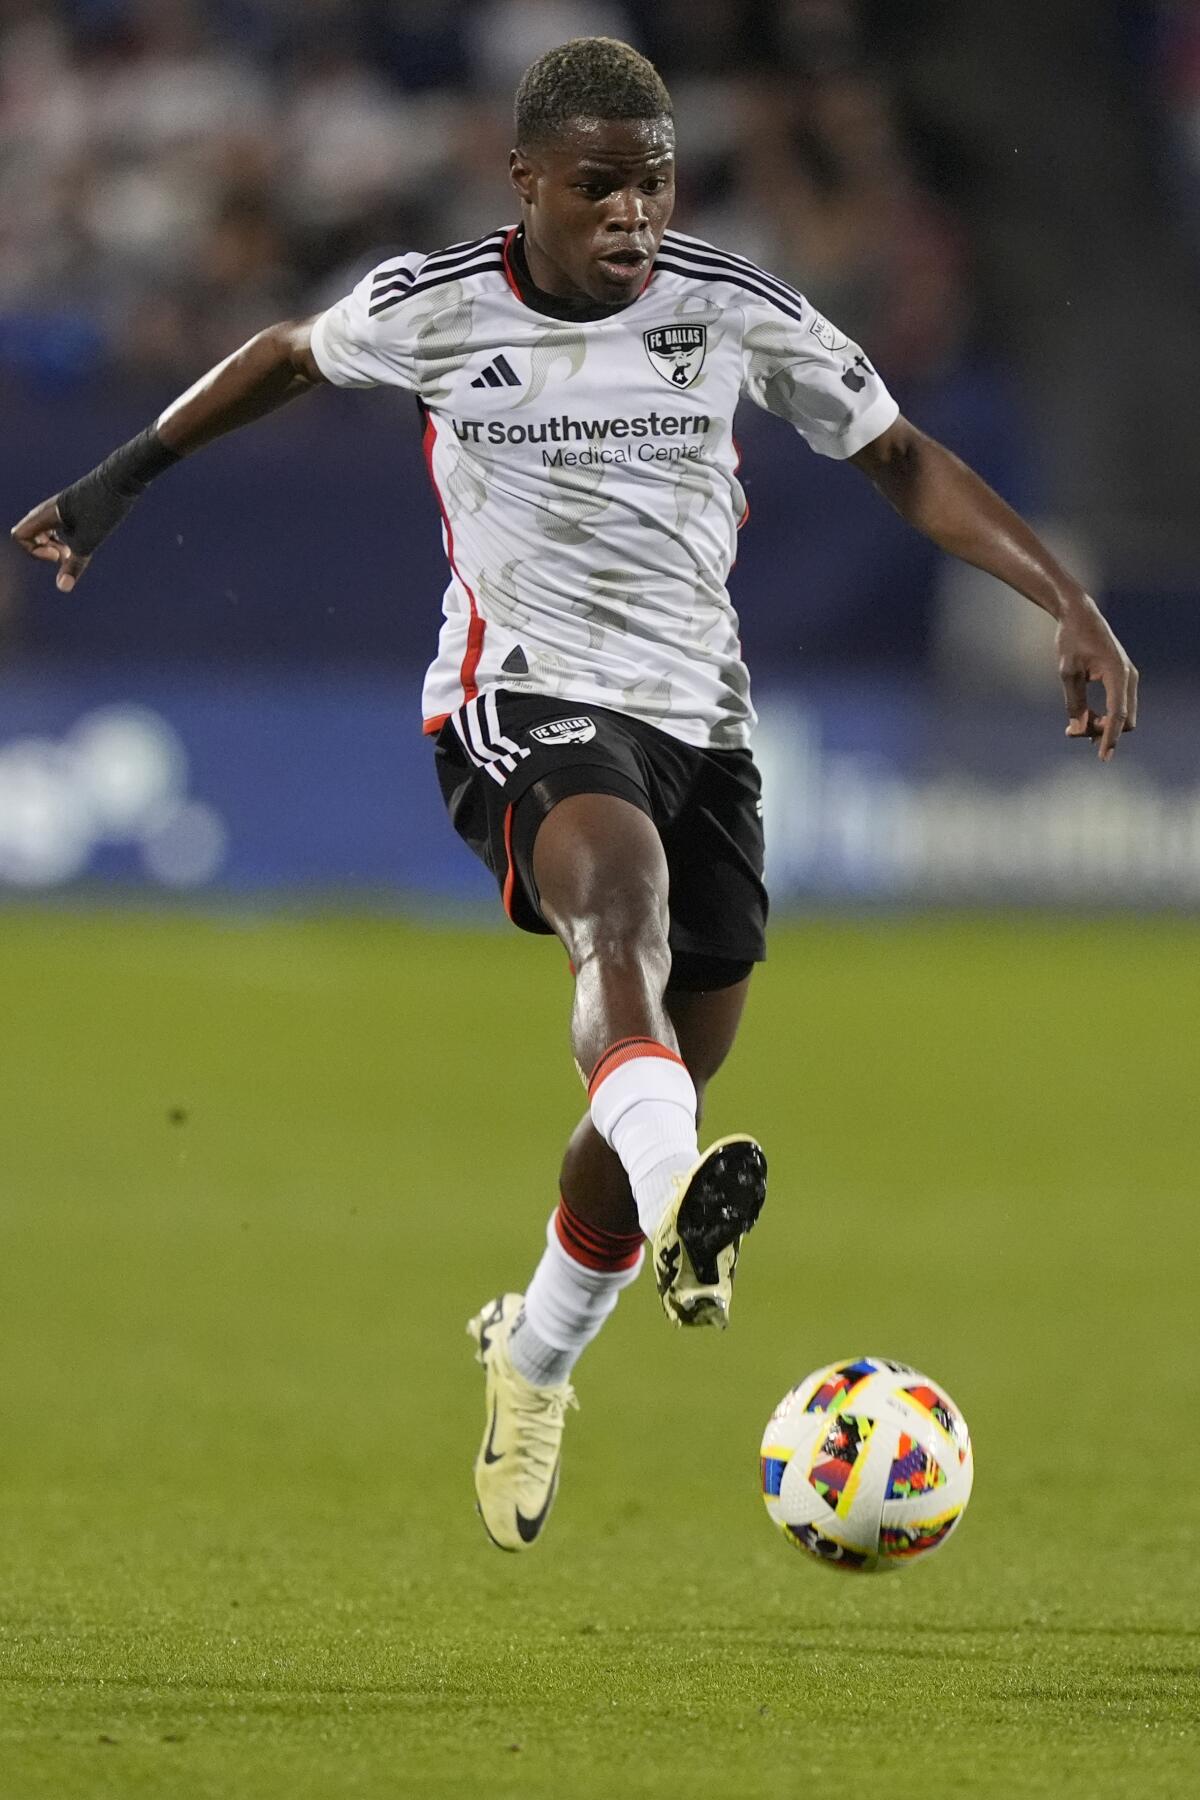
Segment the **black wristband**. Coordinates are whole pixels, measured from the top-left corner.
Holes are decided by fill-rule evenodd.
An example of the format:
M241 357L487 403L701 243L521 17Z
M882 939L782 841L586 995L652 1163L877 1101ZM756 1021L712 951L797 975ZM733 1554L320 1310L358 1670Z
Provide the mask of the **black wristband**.
M63 540L79 555L91 555L107 535L119 524L150 481L180 460L179 454L164 443L153 425L106 457L97 467L62 491L57 497Z

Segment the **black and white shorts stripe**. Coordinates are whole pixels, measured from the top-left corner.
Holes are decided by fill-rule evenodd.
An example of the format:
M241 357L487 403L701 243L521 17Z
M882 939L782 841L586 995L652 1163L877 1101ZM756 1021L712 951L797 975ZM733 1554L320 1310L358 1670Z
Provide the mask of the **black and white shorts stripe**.
M499 785L503 786L520 761L532 754L528 748L520 747L501 730L495 692L489 690L468 702L451 715L453 725L467 755L475 766L481 768Z

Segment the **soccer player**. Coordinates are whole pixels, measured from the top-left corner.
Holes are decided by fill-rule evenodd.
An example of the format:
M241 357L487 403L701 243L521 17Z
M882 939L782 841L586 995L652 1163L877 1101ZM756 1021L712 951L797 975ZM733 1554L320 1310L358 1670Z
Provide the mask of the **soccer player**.
M742 394L795 426L816 453L854 463L903 516L940 546L993 574L1053 616L1071 737L1096 737L1105 763L1135 721L1137 675L1094 603L1004 502L959 460L904 419L867 356L793 288L742 257L668 230L674 202L675 142L670 96L654 68L628 45L594 37L568 42L537 60L519 84L510 168L521 221L444 250L391 256L320 317L271 326L202 378L138 437L25 517L12 534L32 556L57 564L57 588L71 591L97 548L153 478L214 438L321 384L395 387L417 396L450 568L438 652L424 684L425 725L452 825L494 874L513 923L561 939L574 971L573 1049L590 1103L566 1150L546 1248L525 1290L491 1300L468 1327L486 1374L486 1426L475 1469L479 1511L493 1541L514 1552L536 1542L556 1493L571 1369L641 1267L645 1238L666 1316L682 1327L726 1324L738 1251L764 1200L766 1161L752 1137L727 1137L701 1153L697 1133L703 1093L733 1044L766 925L759 780L748 746L755 717L726 583L745 506L730 425ZM1104 714L1088 709L1088 681L1104 683Z

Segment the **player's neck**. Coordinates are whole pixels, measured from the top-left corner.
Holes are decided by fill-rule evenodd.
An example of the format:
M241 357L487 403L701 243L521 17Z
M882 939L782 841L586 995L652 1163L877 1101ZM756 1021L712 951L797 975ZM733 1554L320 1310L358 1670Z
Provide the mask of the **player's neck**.
M578 297L556 294L536 281L531 270L528 245L525 230L521 225L512 241L509 251L509 260L512 274L523 301L534 310L556 319L581 322L592 322L610 317L623 310L625 305L600 305L586 296ZM551 267L533 246L534 260L546 280L553 279Z

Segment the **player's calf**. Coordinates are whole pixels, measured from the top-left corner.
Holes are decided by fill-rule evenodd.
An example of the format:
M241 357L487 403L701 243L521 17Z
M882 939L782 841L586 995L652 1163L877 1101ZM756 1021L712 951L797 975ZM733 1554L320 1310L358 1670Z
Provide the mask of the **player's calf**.
M698 1156L697 1121L698 1100L693 1078L676 1050L650 1037L637 1036L618 1040L608 1046L593 1068L588 1086L591 1119L596 1130L618 1155L628 1178L641 1230L651 1240L672 1198L676 1179L692 1168Z

